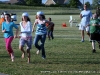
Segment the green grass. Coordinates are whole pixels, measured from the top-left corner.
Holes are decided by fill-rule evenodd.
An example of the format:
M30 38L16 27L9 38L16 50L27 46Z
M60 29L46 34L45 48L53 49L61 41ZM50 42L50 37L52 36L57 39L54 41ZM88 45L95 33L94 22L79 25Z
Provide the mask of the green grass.
M96 42L96 47L97 53L93 54L92 51L91 42L90 44L89 39L87 35L85 37L85 41L84 43L80 42L81 39L80 32L76 26L74 24L71 28L68 22L69 20L69 16L71 15L46 15L46 18L51 17L54 23L55 23L54 36L55 37L54 40L50 40L50 42L47 37L45 44L46 55L47 57L44 61L41 57L41 53L38 55L36 55L36 50L37 50L34 46L34 45L32 46L31 55L31 63L29 64L27 64L27 57L26 55L25 59L21 59L21 52L18 48L19 43L19 39L18 38L13 40L12 44L13 50L14 48L15 58L15 62L12 63L8 54L6 50L5 49L5 45L2 32L1 34L0 32L1 37L0 40L0 72L3 73L11 75L95 75L93 74L99 75L100 71L100 50L98 49L98 45ZM35 15L30 15L30 16L32 23L33 23L35 19ZM80 21L79 16L80 15L73 15L73 19L74 18L79 21ZM18 18L18 22L15 23L19 23L21 19L21 12L19 12ZM62 23L64 23L65 21L68 27L62 27ZM33 36L34 38L34 34L33 32Z

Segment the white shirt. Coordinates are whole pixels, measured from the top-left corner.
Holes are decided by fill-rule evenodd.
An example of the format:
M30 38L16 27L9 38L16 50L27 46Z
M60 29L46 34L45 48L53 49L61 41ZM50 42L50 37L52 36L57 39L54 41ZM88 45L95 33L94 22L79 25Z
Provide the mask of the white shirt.
M82 15L81 24L84 26L88 24L89 24L90 20L90 19L92 16L92 12L89 10L83 10L80 14Z
M28 37L32 36L32 25L30 21L28 21L26 26L24 28L21 21L20 23L21 31L21 35L19 36L24 37Z

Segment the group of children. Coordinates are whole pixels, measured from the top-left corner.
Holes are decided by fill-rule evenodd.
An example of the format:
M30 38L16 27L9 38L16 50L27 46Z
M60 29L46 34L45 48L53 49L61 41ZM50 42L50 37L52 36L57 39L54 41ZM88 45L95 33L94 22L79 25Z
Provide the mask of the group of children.
M33 28L32 26L31 19L30 21L29 14L26 12L25 11L22 15L22 20L19 25L20 27L20 29L19 28L12 20L11 22L11 15L9 14L5 14L4 18L5 20L2 24L2 32L4 33L4 37L6 49L9 54L11 58L12 62L14 62L14 52L11 46L11 44L14 38L20 38L19 43L19 48L22 52L22 56L20 57L24 58L26 53L25 52L24 47L26 43L26 49L28 58L27 62L30 63L30 59L31 53L30 55L30 50L32 47L32 43L34 43L35 47L38 49L36 53L37 54L39 54L40 51L42 51L42 58L45 59L46 57L44 45L45 43L47 33L49 29L48 27L52 26L51 27L52 30L54 27L54 23L48 20L46 20L44 13L42 11L38 11L36 14L36 19L33 25ZM37 26L36 29L34 40L34 42L33 42L32 38L33 40L32 36L32 32L34 32L35 26ZM53 35L53 30L51 31L50 29L50 34L49 32L48 36L50 40L50 36L51 32ZM14 27L16 30L16 31L14 36L13 29ZM54 38L52 34L52 39ZM41 42L39 45L39 41ZM48 24L48 26L45 25ZM20 31L19 33L19 29Z
M88 36L89 36L89 41L92 42L92 52L95 53L96 51L95 46L95 42L96 40L99 44L99 49L100 47L100 9L98 6L96 10L96 11L92 16L92 12L88 9L88 5L86 4L84 4L84 10L81 11L80 16L81 20L79 28L80 31L81 29L81 35L82 37L81 42L84 42L84 31L86 31Z
M47 21L44 14L42 11L38 11L36 14L36 18L34 23L32 27L32 25L31 21L29 17L29 14L26 12L25 11L22 15L22 20L19 24L20 28L20 32L19 32L19 28L11 19L11 15L6 13L4 17L4 22L2 24L2 32L4 33L4 37L6 49L9 54L11 58L12 62L14 62L14 52L11 46L11 44L14 38L20 38L19 43L19 48L22 52L22 58L24 58L26 53L24 49L25 44L26 44L26 48L28 59L28 61L26 62L30 63L30 59L31 53L30 55L30 50L32 47L32 42L37 49L36 54L37 54L41 53L39 52L42 51L41 54L42 52L42 58L45 59L46 57L44 45L45 44L46 36L48 36L49 41L50 39L54 39L53 32L54 28L54 24L51 20L51 19L50 17ZM96 52L95 45L95 41L97 41L99 45L99 49L100 47L100 14L97 14L97 11L96 13L92 15L92 19L90 21L85 27L89 26L90 28L90 38L92 41L92 48L93 48L92 52L94 53ZM32 32L34 32L35 26L37 26L36 28L34 40L33 42L32 38L33 40L32 36ZM14 36L13 30L13 26L16 30L15 34ZM83 13L81 16L82 19L86 17L84 16L83 15L82 17ZM84 40L83 38L82 43ZM40 45L39 43L40 41ZM82 27L81 28L82 30ZM20 36L19 34L20 33Z

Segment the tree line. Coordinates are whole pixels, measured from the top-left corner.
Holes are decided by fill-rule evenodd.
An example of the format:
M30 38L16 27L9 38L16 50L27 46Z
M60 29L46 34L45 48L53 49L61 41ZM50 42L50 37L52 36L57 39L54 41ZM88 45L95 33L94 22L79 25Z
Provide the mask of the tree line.
M79 1L81 0L70 0L68 3L64 4L57 4L59 3L48 5L48 6L42 3L42 0L20 0L18 1L22 1L24 2L19 2L15 4L20 5L33 6L40 6L53 7L66 7L75 8L82 7L84 5ZM92 0L92 4L89 3L91 2L86 2L87 4L93 8L97 8L95 7L100 6L100 0ZM83 0L83 1L84 1L85 0ZM81 3L81 4L80 5L80 3Z

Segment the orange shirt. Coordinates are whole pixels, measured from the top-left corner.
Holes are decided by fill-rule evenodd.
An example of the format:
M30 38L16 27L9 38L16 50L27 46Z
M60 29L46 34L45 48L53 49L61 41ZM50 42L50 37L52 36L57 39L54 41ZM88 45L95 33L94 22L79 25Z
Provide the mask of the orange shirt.
M0 18L0 25L2 25L2 22L6 21L3 19L5 18Z

